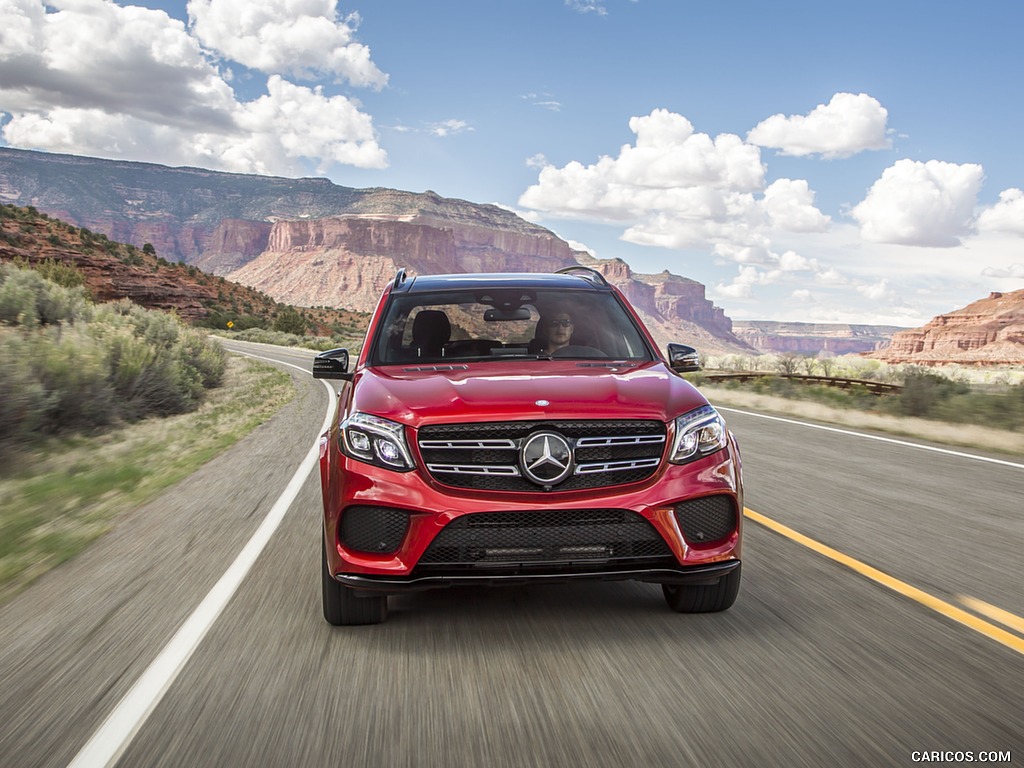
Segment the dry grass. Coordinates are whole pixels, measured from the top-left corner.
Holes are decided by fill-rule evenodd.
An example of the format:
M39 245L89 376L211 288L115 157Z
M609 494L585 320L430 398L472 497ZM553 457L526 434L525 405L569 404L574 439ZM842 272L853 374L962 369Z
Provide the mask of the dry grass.
M1024 434L969 425L952 424L907 417L902 418L853 410L840 409L805 400L792 400L784 398L703 385L700 389L713 404L806 419L860 429L878 431L922 439L945 444L1013 454L1024 454Z

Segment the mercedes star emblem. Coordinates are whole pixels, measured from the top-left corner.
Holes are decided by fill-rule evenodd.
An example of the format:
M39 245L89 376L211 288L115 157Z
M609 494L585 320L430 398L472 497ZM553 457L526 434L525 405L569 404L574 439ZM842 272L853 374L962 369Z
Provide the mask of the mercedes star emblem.
M573 460L572 451L568 442L562 435L554 432L539 432L530 436L522 446L520 460L523 472L530 481L543 486L551 486L559 483L566 479L573 469Z

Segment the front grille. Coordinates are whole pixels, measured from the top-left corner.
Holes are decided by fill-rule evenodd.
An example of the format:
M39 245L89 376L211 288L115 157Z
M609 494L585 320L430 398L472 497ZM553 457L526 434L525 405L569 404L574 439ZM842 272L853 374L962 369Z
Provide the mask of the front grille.
M737 526L736 509L732 497L723 495L715 495L685 501L675 506L675 516L681 531L689 544L709 544L723 539L733 532Z
M584 571L598 567L672 566L676 561L667 544L651 523L635 512L618 509L570 509L466 514L449 523L435 538L420 559L413 575L487 570L527 572L531 570L542 571L556 564L559 571Z
M343 546L356 551L379 554L393 553L398 550L405 536L409 522L408 513L404 510L385 507L367 506L352 506L345 509L340 519L339 532L339 539Z
M419 430L418 445L428 471L433 479L445 485L466 489L517 492L563 491L595 488L640 482L652 476L660 464L666 440L666 426L660 421L612 420L606 421L534 421L424 426ZM521 447L530 435L540 430L558 432L566 438L574 452L575 470L562 482L552 487L537 485L523 475L519 462Z

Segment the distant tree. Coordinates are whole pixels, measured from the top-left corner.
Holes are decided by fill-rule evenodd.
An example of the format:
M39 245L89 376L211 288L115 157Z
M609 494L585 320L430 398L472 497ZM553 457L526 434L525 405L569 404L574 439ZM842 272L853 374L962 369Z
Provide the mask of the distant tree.
M819 358L818 362L824 375L829 377L832 376L835 369L835 359L830 356L824 356Z
M805 373L810 376L815 374L818 366L818 361L813 357L808 356L802 358L800 361Z
M791 352L787 352L779 355L776 361L776 367L780 374L789 375L796 373L800 364L801 356Z
M156 256L156 248L150 243L148 242L143 245L142 250L143 253L150 256Z
M45 278L64 287L73 288L85 285L85 277L73 264L50 259L46 259L35 268Z
M305 334L307 327L307 322L294 307L287 306L279 310L278 314L273 323L273 330L297 335L301 335Z

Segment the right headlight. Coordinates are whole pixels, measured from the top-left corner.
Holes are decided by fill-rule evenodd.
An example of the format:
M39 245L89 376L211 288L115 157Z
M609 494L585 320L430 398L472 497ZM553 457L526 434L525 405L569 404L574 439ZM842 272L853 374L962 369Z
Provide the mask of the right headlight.
M681 464L701 458L724 448L727 442L727 429L724 421L718 412L710 404L696 409L675 419L675 438L669 461L673 463Z
M404 427L398 423L366 413L356 412L349 416L340 426L340 447L345 454L352 458L386 468L402 471L412 470L414 466L404 433Z

